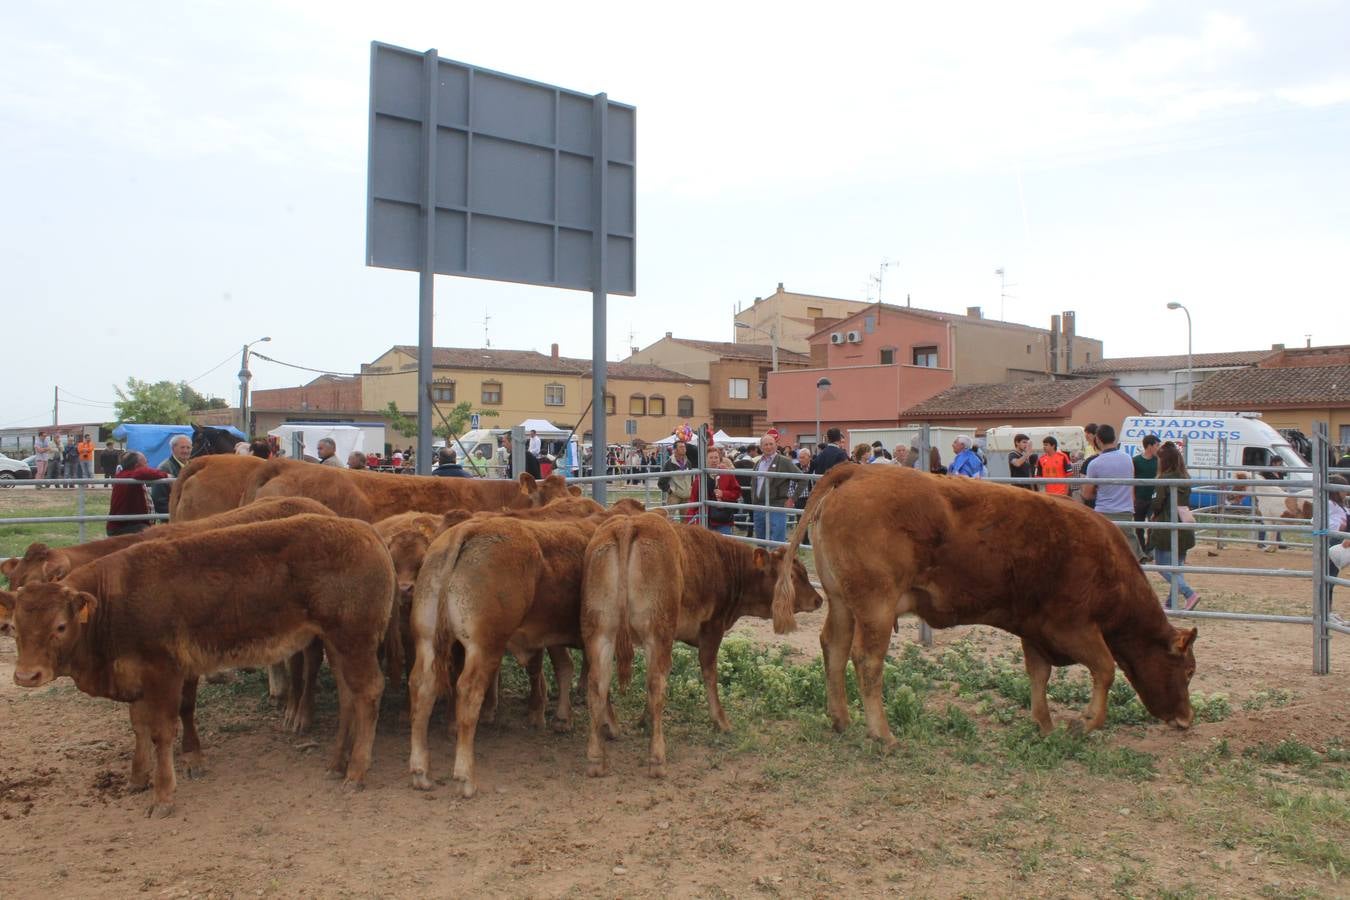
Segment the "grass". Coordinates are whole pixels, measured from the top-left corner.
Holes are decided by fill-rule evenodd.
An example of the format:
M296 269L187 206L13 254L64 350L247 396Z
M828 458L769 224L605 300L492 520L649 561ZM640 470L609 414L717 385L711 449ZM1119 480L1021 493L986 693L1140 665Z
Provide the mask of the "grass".
M4 498L8 501L0 511L0 558L21 555L32 542L42 542L54 546L68 546L79 542L79 523L65 523L8 524L5 520L16 518L73 516L80 515L75 491L43 490L40 496L31 489L10 491ZM110 492L106 490L91 490L86 492L85 515L108 515ZM105 536L103 522L86 523L86 540L95 540Z

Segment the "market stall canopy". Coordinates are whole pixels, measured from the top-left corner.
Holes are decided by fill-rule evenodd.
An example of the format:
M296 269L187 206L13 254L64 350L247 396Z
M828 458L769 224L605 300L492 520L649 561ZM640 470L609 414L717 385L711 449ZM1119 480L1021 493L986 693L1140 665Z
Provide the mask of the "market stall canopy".
M167 459L170 454L170 443L173 437L181 434L191 438L193 431L192 424L178 425L144 424L125 423L116 427L112 433L113 439L125 443L127 450L138 451L145 455L149 466L157 467ZM210 426L228 432L242 442L248 439L240 430L231 426Z
M303 455L316 456L318 441L327 436L335 441L337 458L345 462L352 451L365 452L366 429L358 426L322 423L305 423L301 424L283 424L268 432L269 436L276 437L291 458L300 459L299 445L303 445Z
M527 435L530 430L535 430L540 438L546 440L561 440L567 438L571 431L558 428L549 421L544 419L526 419L518 425L524 429Z

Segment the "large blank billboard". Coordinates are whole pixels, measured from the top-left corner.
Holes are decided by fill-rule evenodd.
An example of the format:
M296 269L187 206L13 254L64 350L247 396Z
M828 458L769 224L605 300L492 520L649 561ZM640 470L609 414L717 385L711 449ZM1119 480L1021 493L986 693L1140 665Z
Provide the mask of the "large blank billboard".
M372 46L367 237L367 265L416 271L422 269L424 197L434 202L433 267L436 273L593 291L594 179L597 101L593 96L437 57L433 68L424 54L376 42ZM636 293L635 238L635 107L604 100L606 292L629 295ZM434 144L428 144L427 117L434 109ZM431 160L429 185L422 169Z

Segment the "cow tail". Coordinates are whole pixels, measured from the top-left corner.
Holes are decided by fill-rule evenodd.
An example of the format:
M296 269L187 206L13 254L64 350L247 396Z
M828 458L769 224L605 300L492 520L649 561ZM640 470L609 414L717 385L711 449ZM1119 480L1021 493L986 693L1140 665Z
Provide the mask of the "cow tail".
M793 533L779 569L772 607L774 631L779 634L789 633L796 628L792 561L796 559L798 550L809 529L819 518L826 498L839 485L861 470L860 466L839 463L816 486L811 492L806 508Z
M635 652L630 629L630 612L629 579L630 555L634 546L633 534L634 530L632 520L622 520L617 529L616 549L618 574L616 588L618 603L618 628L615 640L616 668L621 689L626 690L631 681Z

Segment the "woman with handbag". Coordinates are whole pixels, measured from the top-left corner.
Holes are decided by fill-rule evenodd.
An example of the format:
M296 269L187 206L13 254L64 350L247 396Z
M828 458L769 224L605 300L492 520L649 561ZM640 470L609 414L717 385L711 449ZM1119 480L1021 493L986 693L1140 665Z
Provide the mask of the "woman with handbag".
M1187 553L1196 543L1195 532L1190 530L1177 531L1177 560L1172 559L1172 530L1153 529L1149 531L1148 546L1159 566L1184 565ZM1190 509L1190 485L1158 487L1152 502L1152 520L1160 522L1171 521L1171 494L1176 495L1177 522L1193 524L1195 519ZM1188 479L1189 475L1180 451L1172 441L1164 443L1158 453L1158 479ZM1194 609L1200 603L1200 596L1185 580L1181 572L1162 572L1162 576L1171 585L1174 579L1176 587L1182 598L1186 610ZM1170 595L1165 605L1171 609Z

